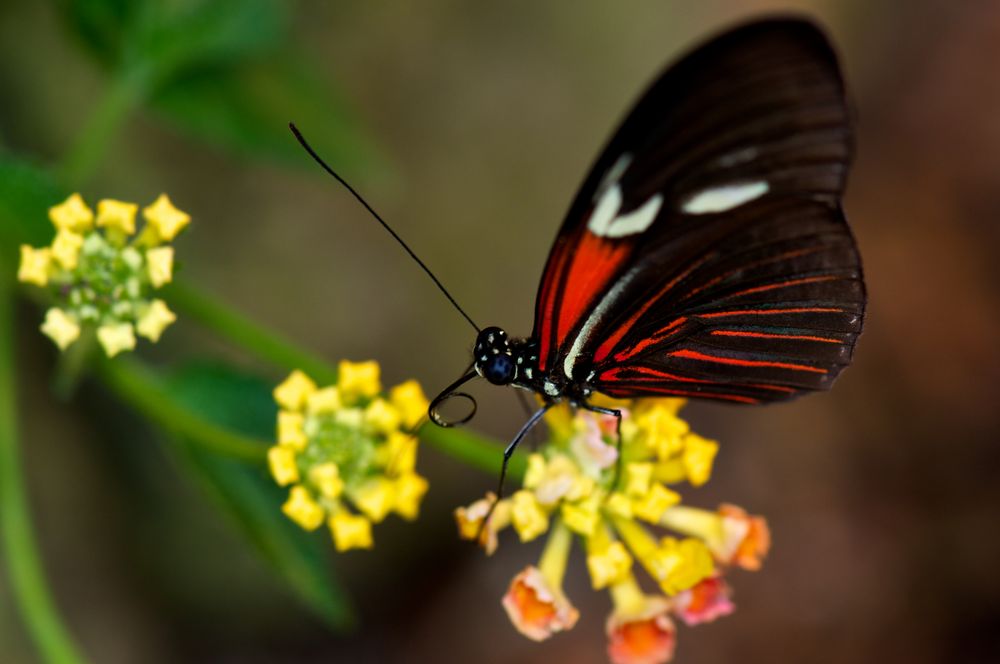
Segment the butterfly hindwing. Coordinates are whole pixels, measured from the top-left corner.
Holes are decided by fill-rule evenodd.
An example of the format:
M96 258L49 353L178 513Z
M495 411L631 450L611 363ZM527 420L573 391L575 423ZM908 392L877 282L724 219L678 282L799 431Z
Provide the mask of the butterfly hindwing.
M858 255L839 205L852 146L850 120L836 58L822 32L807 22L791 19L759 22L728 32L691 53L663 74L640 100L599 157L571 207L550 254L539 289L534 334L540 345L540 367L614 396L673 394L752 402L784 398L809 390L825 388L848 361L861 324L865 298Z

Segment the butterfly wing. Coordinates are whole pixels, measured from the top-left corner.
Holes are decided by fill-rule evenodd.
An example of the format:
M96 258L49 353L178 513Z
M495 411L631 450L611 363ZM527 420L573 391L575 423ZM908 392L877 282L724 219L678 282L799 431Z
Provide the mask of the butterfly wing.
M848 362L861 327L865 298L859 257L839 203L853 146L850 119L836 57L824 35L808 21L786 19L755 22L724 34L700 47L666 71L641 98L599 157L569 210L547 262L537 296L534 336L540 347L540 368L617 397L668 394L753 402L791 397L803 391L826 388Z

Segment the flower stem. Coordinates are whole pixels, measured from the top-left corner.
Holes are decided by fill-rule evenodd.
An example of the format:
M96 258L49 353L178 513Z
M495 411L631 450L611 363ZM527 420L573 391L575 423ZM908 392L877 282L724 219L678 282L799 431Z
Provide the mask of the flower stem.
M463 429L443 428L428 422L421 427L418 432L419 438L447 455L478 469L494 475L499 475L503 457L503 448L496 442ZM507 473L509 478L521 480L526 470L527 463L525 456L513 456L510 460Z
M85 328L82 332L79 339L66 350L59 355L55 375L52 382L52 390L57 398L65 401L69 401L78 387L91 359L92 353L96 346L96 334L91 328Z
M64 157L59 169L60 179L71 188L76 188L91 175L112 143L114 136L126 118L141 102L144 96L146 75L143 70L136 68L119 72L111 81L110 85L96 106L90 113L74 144Z
M137 361L126 358L118 358L112 361L106 360L98 363L97 371L106 384L125 402L154 422L171 432L222 455L251 462L263 462L269 443L233 433L202 418L175 401L169 391L153 373Z
M180 281L176 281L164 291L167 300L180 311L215 332L274 364L289 370L299 368L318 381L329 383L336 382L337 371L326 362L260 325L218 300Z
M31 635L44 660L53 664L77 664L85 661L60 617L49 592L35 542L17 438L14 374L13 336L14 330L12 294L8 280L0 280L0 526L3 548L15 601Z
M561 589L573 538L573 534L561 518L555 518L539 563L539 570L551 589Z

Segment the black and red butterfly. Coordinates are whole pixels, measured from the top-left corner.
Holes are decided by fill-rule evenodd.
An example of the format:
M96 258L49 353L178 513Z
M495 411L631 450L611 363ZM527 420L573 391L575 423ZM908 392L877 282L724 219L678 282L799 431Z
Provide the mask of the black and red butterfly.
M587 402L594 391L614 397L679 396L746 404L785 400L813 390L826 390L849 361L861 328L866 299L859 254L840 205L853 146L851 120L837 59L825 35L809 21L773 18L745 25L711 40L669 68L641 98L600 155L571 206L547 260L536 299L534 329L530 338L514 339L497 327L483 329L476 340L472 369L433 402L430 417L443 424L435 409L462 383L478 375L497 385L512 385L538 393L547 406L565 400L578 407L605 412Z
M837 58L825 35L813 23L793 17L757 21L724 33L691 52L665 72L640 99L599 156L571 206L550 253L537 294L534 329L530 338L511 338L497 326L479 330L429 270L370 207L299 138L317 161L349 188L425 270L478 332L471 368L430 403L430 419L444 426L468 421L475 412L475 401L457 388L478 375L497 385L512 385L538 394L545 404L525 424L505 452L504 465L519 441L549 407L559 402L620 417L620 413L589 403L594 392L622 398L672 396L751 404L785 400L810 391L827 389L850 360L862 323L866 299L859 254L840 204L853 147L851 120ZM449 423L437 411L444 401L456 395L471 399L471 414Z

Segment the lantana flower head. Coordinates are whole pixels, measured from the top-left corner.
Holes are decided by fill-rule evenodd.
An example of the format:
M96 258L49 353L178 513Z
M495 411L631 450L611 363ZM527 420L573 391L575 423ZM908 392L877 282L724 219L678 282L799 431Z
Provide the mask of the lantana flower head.
M461 537L478 540L489 555L497 548L501 531L511 527L523 543L549 534L538 568L530 567L516 577L503 603L517 630L537 641L572 627L577 615L561 587L573 536L581 540L592 587L609 591L615 608L608 620L609 656L616 664L654 664L672 659L676 640L675 619L692 626L732 613L731 591L722 577L730 567L758 570L770 544L766 521L729 504L712 511L681 504L683 486L700 486L709 480L719 444L694 433L679 415L683 399L648 399L634 402L606 400L594 404L622 411L620 461L616 418L558 404L546 413L551 439L529 456L522 487L497 503L493 494L455 511ZM635 574L641 569L659 590L651 595L641 591Z
M280 409L277 420L277 444L268 451L271 474L279 485L289 487L289 497L282 508L286 515L307 531L327 525L338 551L373 547L372 526L394 513L408 520L416 518L421 500L429 485L416 471L417 440L413 432L426 413L427 399L415 380L396 385L384 395L381 384L379 365L373 361L356 363L341 361L336 384L321 388L302 371L294 371L273 392Z
M74 343L85 329L92 329L108 357L135 348L137 335L156 342L176 317L163 300L155 297L155 291L173 279L174 249L168 244L190 221L189 215L176 209L165 194L141 211L145 226L137 233L138 204L108 199L99 201L94 212L77 193L49 210L49 217L56 230L51 246L40 248L21 245L18 280L51 290L53 306L47 311L41 329L62 351Z

